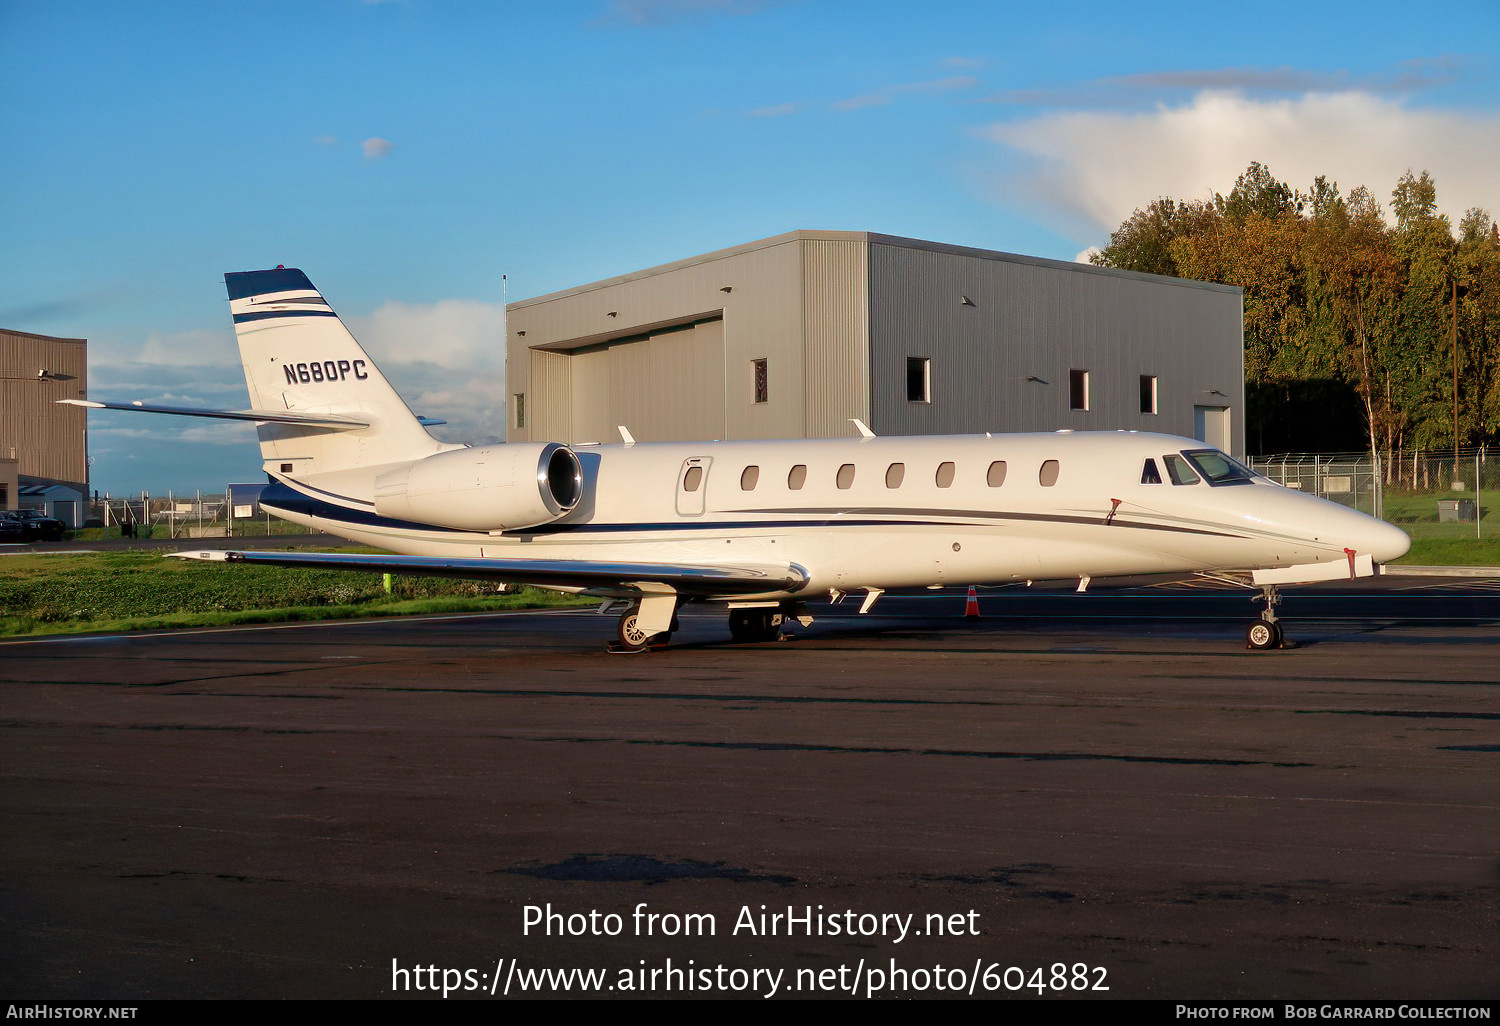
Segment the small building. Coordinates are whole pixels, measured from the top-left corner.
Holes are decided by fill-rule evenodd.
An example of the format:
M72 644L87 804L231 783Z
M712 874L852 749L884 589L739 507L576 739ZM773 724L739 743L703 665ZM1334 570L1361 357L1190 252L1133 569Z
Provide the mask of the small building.
M58 399L86 399L86 340L58 338L0 329L0 509L37 508L76 527L82 524L88 492L87 431L86 410L80 407L57 404Z
M510 304L507 309L508 439L615 442L621 424L639 441L853 436L857 417L881 435L1138 428L1195 437L1238 455L1245 453L1242 300L1238 288L862 232L798 231Z

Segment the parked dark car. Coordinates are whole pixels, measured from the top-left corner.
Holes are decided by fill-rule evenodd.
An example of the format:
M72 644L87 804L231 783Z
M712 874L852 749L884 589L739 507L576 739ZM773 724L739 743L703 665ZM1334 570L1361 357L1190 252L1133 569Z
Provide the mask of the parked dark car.
M19 510L1 514L0 517L20 526L19 540L28 541L34 540L57 541L62 539L67 526L62 520L48 516L38 510ZM15 529L9 525L0 528L0 536L9 540L16 538Z

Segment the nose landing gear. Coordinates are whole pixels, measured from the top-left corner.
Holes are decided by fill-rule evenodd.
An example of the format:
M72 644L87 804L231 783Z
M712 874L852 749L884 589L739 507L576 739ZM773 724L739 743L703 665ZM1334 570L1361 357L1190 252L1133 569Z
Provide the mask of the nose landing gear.
M1285 639L1281 624L1275 615L1274 608L1281 600L1276 585L1262 585L1262 596L1252 601L1264 601L1265 607L1259 619L1247 626L1246 635L1247 648L1254 650L1263 650L1284 647Z

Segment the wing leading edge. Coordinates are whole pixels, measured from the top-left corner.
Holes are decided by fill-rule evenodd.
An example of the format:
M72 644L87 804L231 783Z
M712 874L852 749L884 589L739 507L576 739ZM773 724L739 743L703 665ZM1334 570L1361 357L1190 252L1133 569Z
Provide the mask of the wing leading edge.
M749 594L797 591L808 582L808 574L800 566L728 566L494 558L208 550L172 554L177 558L256 564L464 578L476 578L547 587L575 588L600 593L624 594L641 590L641 586L665 586L683 595Z

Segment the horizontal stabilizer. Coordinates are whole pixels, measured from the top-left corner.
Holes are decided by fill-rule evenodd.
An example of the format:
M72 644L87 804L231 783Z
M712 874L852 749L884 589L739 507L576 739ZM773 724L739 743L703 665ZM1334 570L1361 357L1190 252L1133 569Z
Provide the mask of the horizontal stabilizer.
M528 559L207 550L172 554L177 558L243 563L492 580L531 585L629 593L646 584L665 585L682 594L745 594L798 589L808 581L807 572L795 565L773 566L725 566L618 562L554 559Z
M86 400L64 399L57 402L86 408L120 410L220 419L239 420L266 423L278 423L350 430L370 427L370 422L340 415L258 410L232 411L150 405L138 402L124 403L112 403Z

